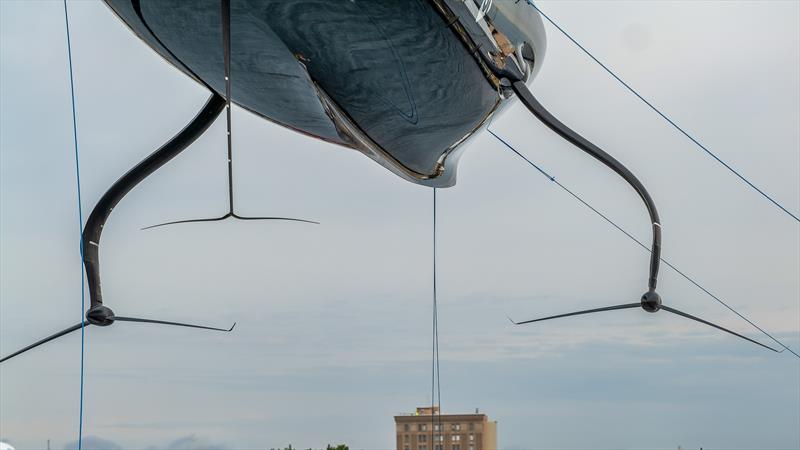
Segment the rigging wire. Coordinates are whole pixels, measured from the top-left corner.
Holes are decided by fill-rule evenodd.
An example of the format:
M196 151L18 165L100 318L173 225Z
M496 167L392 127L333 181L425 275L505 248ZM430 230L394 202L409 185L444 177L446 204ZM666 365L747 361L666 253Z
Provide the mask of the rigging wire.
M646 105L697 146L754 190L778 208L798 222L800 222L800 217L790 211L772 197L757 186L742 174L716 154L710 150L696 138L685 130L623 80L613 71L591 53L557 23L546 14L530 0L525 2L537 11L549 22L585 54L600 66L623 86Z
M563 190L610 224L615 228L648 252L652 252L650 248L607 216L560 182L552 175L518 151L506 141L491 130L487 128L487 131L510 150ZM673 270L679 275L755 328L769 338L799 358L800 355L781 341L749 319L728 304L719 297L715 295L697 281L663 258L659 258L662 262Z
M438 436L442 435L441 424L441 389L440 376L439 353L438 316L437 273L437 213L437 205L436 188L433 188L432 222L432 298L433 302L432 327L432 350L431 395L431 449L435 450L435 440L434 436ZM436 420L438 416L438 435L434 435L435 426Z
M436 214L437 210L436 197L436 190L434 187L433 192L433 270L433 298L436 306L435 317L435 323L436 339L435 343L436 355L437 389L437 404L439 432L442 433L441 426L441 392L440 369L439 335L438 320L438 303L437 280L437 262L436 258L437 254L437 231Z
M80 279L81 287L81 309L80 313L81 323L80 381L79 400L78 448L78 450L82 449L82 437L84 402L84 372L85 350L85 330L84 311L86 310L85 303L85 294L84 273L85 269L83 263L84 251L82 235L83 220L82 207L80 169L80 162L77 131L76 104L75 95L70 32L67 0L63 0L67 46L71 102L73 137L74 152L76 176L77 198L78 222L78 239L79 243L81 275Z

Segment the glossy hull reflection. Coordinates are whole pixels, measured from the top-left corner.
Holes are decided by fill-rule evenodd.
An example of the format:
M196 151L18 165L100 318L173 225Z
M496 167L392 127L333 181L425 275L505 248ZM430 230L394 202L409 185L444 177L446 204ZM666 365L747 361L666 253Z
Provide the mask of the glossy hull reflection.
M272 121L295 130L334 143L358 149L406 180L440 188L455 184L457 160L464 142L487 122L489 117L507 102L498 92L497 80L488 75L466 41L488 48L495 44L488 41L460 1L398 0L231 0L231 65L232 99L237 104ZM176 67L218 93L224 93L223 58L220 0L105 0L115 13L146 43ZM509 12L495 6L489 14L498 25L502 22L514 39L526 39L537 52L544 49L543 26L533 10L522 2ZM466 32L457 33L441 11L459 12ZM520 19L525 32L519 32ZM537 54L535 70L541 59Z

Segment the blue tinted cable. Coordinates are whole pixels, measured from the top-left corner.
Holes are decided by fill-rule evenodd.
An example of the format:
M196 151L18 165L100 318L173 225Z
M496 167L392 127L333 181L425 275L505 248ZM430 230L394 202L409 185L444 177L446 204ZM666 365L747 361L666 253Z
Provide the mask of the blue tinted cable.
M487 128L488 132L510 150L525 161L543 175L581 203L647 251L650 252L650 248L612 220L606 215L594 207L582 198L560 182L553 176L522 154L507 142L491 130ZM752 321L730 306L720 298L712 293L697 281L663 258L659 258L663 263L703 292L745 321L778 344L799 358L799 354Z
M537 11L575 45L622 85L629 91L656 113L697 146L758 193L796 221L800 223L800 217L790 211L748 179L740 172L727 163L672 120L664 113L641 95L634 89L584 47L575 39L552 19L534 4L532 0L526 0L527 3Z
M80 163L77 132L76 105L74 83L71 44L67 1L63 0L66 31L70 86L72 118L74 152L76 176L79 242L81 275L81 309L80 313L81 323L81 342L80 365L79 421L78 434L78 450L82 450L82 434L84 401L84 368L85 346L85 322L83 319L85 308L85 298L84 269L83 260L84 252L82 238L82 229L83 225L80 172Z

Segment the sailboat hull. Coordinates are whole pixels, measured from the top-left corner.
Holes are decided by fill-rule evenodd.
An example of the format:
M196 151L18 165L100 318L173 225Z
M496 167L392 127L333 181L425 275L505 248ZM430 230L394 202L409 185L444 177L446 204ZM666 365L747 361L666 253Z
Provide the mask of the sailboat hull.
M505 29L510 40L529 42L538 53L544 53L544 35L541 21L535 11L523 2L512 7L500 1L479 24L462 1L394 0L231 0L231 67L232 101L255 114L302 133L363 152L399 176L416 183L440 188L455 184L457 162L465 142L509 101L499 94L498 79L487 72L473 48L477 42L484 49L496 45L479 25L487 20ZM223 53L220 4L218 0L105 0L109 7L149 46L180 70L220 94L224 93ZM534 74L542 57L537 55ZM448 23L448 15L459 18Z

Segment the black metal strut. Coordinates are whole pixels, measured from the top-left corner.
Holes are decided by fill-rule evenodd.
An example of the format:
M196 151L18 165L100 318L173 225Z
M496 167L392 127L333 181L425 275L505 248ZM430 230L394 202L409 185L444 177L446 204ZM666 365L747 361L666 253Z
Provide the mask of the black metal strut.
M501 86L510 87L528 110L544 124L563 138L602 163L619 175L635 190L645 204L652 224L652 239L648 286L648 291L641 297L642 307L651 312L657 311L661 302L656 290L661 257L661 227L659 215L655 203L647 190L637 177L618 160L567 126L550 113L535 97L528 88L525 82L535 61L535 55L531 46L526 43L519 46L517 52L506 56L501 65L490 53L484 52L480 54L483 60L501 80Z
M655 203L647 190L635 175L621 163L612 156L567 126L552 115L533 95L522 80L511 83L513 90L533 115L563 138L598 160L618 174L631 185L644 202L649 214L652 225L653 240L652 238L648 286L648 292L655 292L660 263L661 245L661 228L659 215Z
M225 98L213 92L202 109L192 121L181 131L158 149L135 166L122 176L105 192L89 215L82 234L84 253L84 263L86 270L92 308L103 304L100 279L99 248L100 240L104 225L114 208L124 196L143 180L183 151L208 129L222 111L225 105Z
M695 316L662 304L661 296L656 292L661 255L662 237L660 219L655 203L647 190L638 178L618 160L564 124L551 114L535 97L530 91L524 81L525 76L518 63L526 64L524 53L532 55L532 51L523 52L516 59L508 58L503 69L489 61L499 76L503 77L513 91L531 113L549 128L565 139L614 171L633 187L646 206L652 226L652 240L648 284L648 290L642 296L638 303L630 303L586 310L518 322L512 321L515 325L519 325L573 316L641 307L645 311L653 313L663 310L675 315L681 316L720 330L775 352L779 353L783 352L735 332Z
M222 221L230 218L241 220L273 220L299 222L313 224L319 224L319 222L303 219L273 216L243 216L236 213L234 206L233 173L232 130L231 107L231 51L230 24L231 20L230 9L230 0L221 0L221 10L224 64L225 99L227 146L227 173L228 207L227 213L217 217L179 220L161 223L141 228L144 230L178 224L212 222ZM139 7L137 13L144 24L152 33L143 16Z
M227 134L228 187L229 207L228 213L218 218L185 220L156 225L161 226L175 223L216 221L231 218L246 220L288 220L315 223L307 220L278 217L249 217L239 216L234 212L232 170L230 52L230 0L220 0L224 56L224 65L226 89L224 98L209 85L190 71L195 77L211 91L211 96L197 116L178 134L118 179L103 195L90 214L82 233L83 261L85 267L90 298L90 306L86 313L86 320L58 332L1 359L2 362L36 347L89 325L107 326L117 321L148 323L222 331L231 331L236 324L227 329L152 319L116 316L112 310L103 304L102 289L100 277L99 246L104 225L114 208L126 194L142 181L184 150L206 131L224 109L226 110ZM134 9L136 13L153 36L175 60L179 61L175 55L163 44L147 23L142 13L140 1L133 0Z
M225 99L217 94L213 93L202 109L187 126L171 139L119 178L102 196L90 214L82 232L83 257L90 300L90 306L86 313L86 320L47 337L0 359L1 363L27 351L89 325L106 326L118 321L147 323L186 327L229 332L234 328L220 328L184 323L142 318L116 316L112 310L103 304L99 255L100 238L106 221L117 204L138 184L187 148L206 131L222 111L225 105Z

